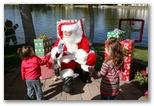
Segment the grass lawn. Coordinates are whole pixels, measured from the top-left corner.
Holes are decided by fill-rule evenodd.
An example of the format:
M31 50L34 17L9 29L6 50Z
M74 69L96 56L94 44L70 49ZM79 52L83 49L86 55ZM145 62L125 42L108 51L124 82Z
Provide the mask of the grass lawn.
M142 47L135 47L134 52L134 58L140 59L144 61L148 62L148 48Z
M4 47L4 70L6 71L10 69L15 67L19 67L21 63L21 59L19 57L17 53L17 50L18 48L24 46L22 45L14 45L16 46L12 46ZM142 47L134 47L134 58L140 59L144 61L148 62L148 48ZM102 44L94 44L93 47L94 47L96 51L104 51L104 45ZM99 66L99 61L98 64ZM103 61L102 59L101 61Z
M134 58L142 60L146 62L148 62L148 48L147 47L143 47L137 46L135 47L134 48ZM96 51L104 51L104 44L95 44L93 45Z

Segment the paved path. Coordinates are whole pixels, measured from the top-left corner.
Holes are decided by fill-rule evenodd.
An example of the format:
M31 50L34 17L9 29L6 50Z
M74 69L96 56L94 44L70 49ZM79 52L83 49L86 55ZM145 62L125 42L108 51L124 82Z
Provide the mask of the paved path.
M100 94L99 89L100 83L100 79L94 80L93 78L92 81L94 82L86 84L78 78L78 74L75 74L74 80L75 84L75 90L74 94L71 95L66 93L62 91L62 86L63 82L61 80L55 81L51 80L53 79L41 80L42 84L42 88L44 93L44 96L45 100L100 100ZM26 100L26 88L25 81L21 80L20 69L18 68L14 68L4 75L4 100ZM137 88L135 84L131 81L125 82L127 81L121 81L120 84L120 93L117 98L117 100L148 100L148 98L142 95L144 94Z

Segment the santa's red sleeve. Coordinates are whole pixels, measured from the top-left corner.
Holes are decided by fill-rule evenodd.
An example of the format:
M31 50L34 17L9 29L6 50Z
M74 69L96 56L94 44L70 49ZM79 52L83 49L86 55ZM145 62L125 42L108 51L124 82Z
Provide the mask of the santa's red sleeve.
M86 36L83 35L83 36L80 43L78 43L78 50L75 55L76 61L77 62L80 64L86 64L87 58L90 51L90 48L88 38L87 40Z
M79 45L79 49L81 49L88 53L90 50L89 42L86 36L84 34L83 37L81 40L81 41Z

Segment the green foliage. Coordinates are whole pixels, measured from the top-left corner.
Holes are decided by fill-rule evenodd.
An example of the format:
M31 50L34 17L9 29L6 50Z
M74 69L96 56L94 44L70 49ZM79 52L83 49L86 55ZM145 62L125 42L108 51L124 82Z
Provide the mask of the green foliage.
M11 68L20 66L21 59L19 57L17 53L17 49L23 46L24 45L16 45L14 46L5 46L4 49L4 70L9 70Z
M143 74L142 72L137 71L137 73L135 75L135 80L139 82L140 84L141 85L145 83L148 83L148 74L144 75Z

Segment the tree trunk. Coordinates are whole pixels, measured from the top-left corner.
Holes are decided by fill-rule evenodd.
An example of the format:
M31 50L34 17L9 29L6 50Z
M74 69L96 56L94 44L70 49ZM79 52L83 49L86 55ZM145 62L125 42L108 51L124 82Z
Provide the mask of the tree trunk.
M88 4L88 8L90 16L90 34L89 39L91 43L92 44L93 44L94 34L94 14L92 4Z
M23 25L24 33L25 37L25 41L26 45L34 45L34 40L36 37L34 28L32 18L31 12L28 4L19 4L20 12Z

